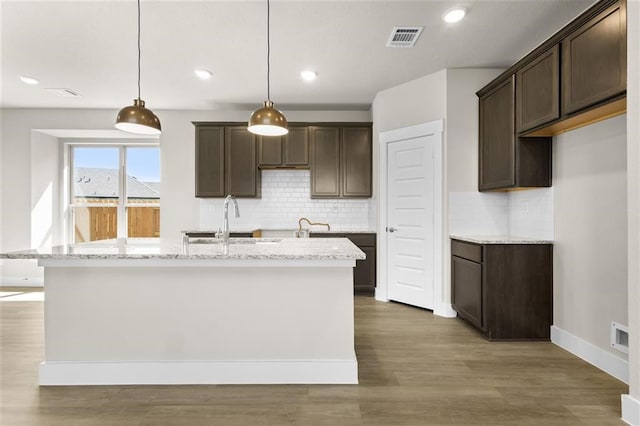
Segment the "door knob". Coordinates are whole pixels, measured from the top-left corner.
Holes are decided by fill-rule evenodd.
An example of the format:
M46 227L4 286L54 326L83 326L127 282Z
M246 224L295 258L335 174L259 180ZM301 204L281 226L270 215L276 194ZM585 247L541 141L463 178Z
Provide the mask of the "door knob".
M399 229L392 227L388 227L386 228L387 232L388 232L392 233L397 231Z

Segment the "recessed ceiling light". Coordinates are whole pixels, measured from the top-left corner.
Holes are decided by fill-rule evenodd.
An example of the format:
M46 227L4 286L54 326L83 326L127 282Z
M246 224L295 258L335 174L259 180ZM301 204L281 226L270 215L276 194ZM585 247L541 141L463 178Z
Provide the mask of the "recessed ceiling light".
M20 76L20 80L24 83L26 84L35 85L39 84L39 81L36 79L32 77L26 76Z
M308 82L312 81L316 79L318 74L316 72L308 70L307 70L300 72L301 77L303 80Z
M195 69L194 72L198 78L199 77L201 79L206 80L211 78L213 74L212 73L212 72L206 69L200 68L199 69Z
M445 22L450 23L454 23L459 21L463 19L466 14L466 9L462 7L458 7L449 10L443 14L442 18Z

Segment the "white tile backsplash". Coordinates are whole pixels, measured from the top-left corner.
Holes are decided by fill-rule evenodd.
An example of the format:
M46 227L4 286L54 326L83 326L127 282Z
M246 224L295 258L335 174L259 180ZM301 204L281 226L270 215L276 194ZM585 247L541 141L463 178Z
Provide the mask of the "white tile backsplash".
M510 234L525 237L538 238L548 240L553 240L554 234L553 188L540 188L528 190L509 192L509 228Z
M476 235L503 235L508 233L508 201L507 194L501 193L459 192L449 192L449 234Z
M334 231L372 231L375 227L375 201L371 199L310 199L310 172L306 170L262 170L262 199L238 199L240 218L235 218L232 206L229 213L230 228L234 230L257 229L293 229L298 227L298 219L305 216L313 222L329 223ZM200 229L218 229L222 223L222 211L223 199L200 199Z
M553 211L553 188L541 188L520 191L500 192L449 192L449 233L465 235L510 235L547 240L552 240L554 236Z

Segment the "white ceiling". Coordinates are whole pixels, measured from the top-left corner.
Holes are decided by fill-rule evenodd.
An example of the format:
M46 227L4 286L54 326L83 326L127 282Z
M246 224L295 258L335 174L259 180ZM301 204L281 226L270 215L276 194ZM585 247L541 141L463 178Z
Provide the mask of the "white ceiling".
M282 110L343 109L368 110L377 92L445 68L477 67L505 67L513 63L591 5L595 0L583 0L341 1L271 0L271 98ZM1 107L121 108L137 97L136 1L17 1L1 0ZM142 97L151 109L255 109L266 97L266 0L198 1L143 0L141 8L142 30ZM415 48L386 48L385 44L394 26L425 26ZM469 8L468 16L458 24L445 24L440 18L444 11L461 3ZM77 98L63 98L47 92L43 88L68 88L82 95ZM319 75L315 83L304 83L298 75L302 69L314 69ZM192 72L197 67L209 68L214 74L211 80L201 81ZM21 74L40 79L38 86L29 86L18 80Z

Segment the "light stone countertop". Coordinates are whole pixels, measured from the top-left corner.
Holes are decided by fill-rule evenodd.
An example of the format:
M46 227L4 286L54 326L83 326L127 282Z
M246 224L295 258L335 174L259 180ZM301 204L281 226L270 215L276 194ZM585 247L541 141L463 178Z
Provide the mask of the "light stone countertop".
M451 240L452 239L479 244L553 244L552 240L537 239L533 238L508 235L450 235Z
M236 228L230 229L230 233L246 233L258 231L262 231L268 234L272 234L279 233L277 234L288 235L284 238L293 237L293 233L299 229L297 228L266 228L254 227L252 228ZM359 230L350 229L346 230L342 229L335 229L333 228L329 231L328 231L319 227L306 228L306 227L302 229L308 229L313 234L331 233L346 234L377 233L376 231L363 229ZM201 229L194 229L182 230L181 233L191 233L214 234L219 231L208 228L203 228Z
M85 259L155 259L246 260L361 260L366 258L365 254L347 238L232 238L226 251L221 242L210 239L202 239L208 243L198 243L198 239L190 243L186 250L180 241L157 238L133 238L129 239L106 240L73 245L57 246L43 250L28 250L5 253L0 253L1 259L57 259L62 260Z

